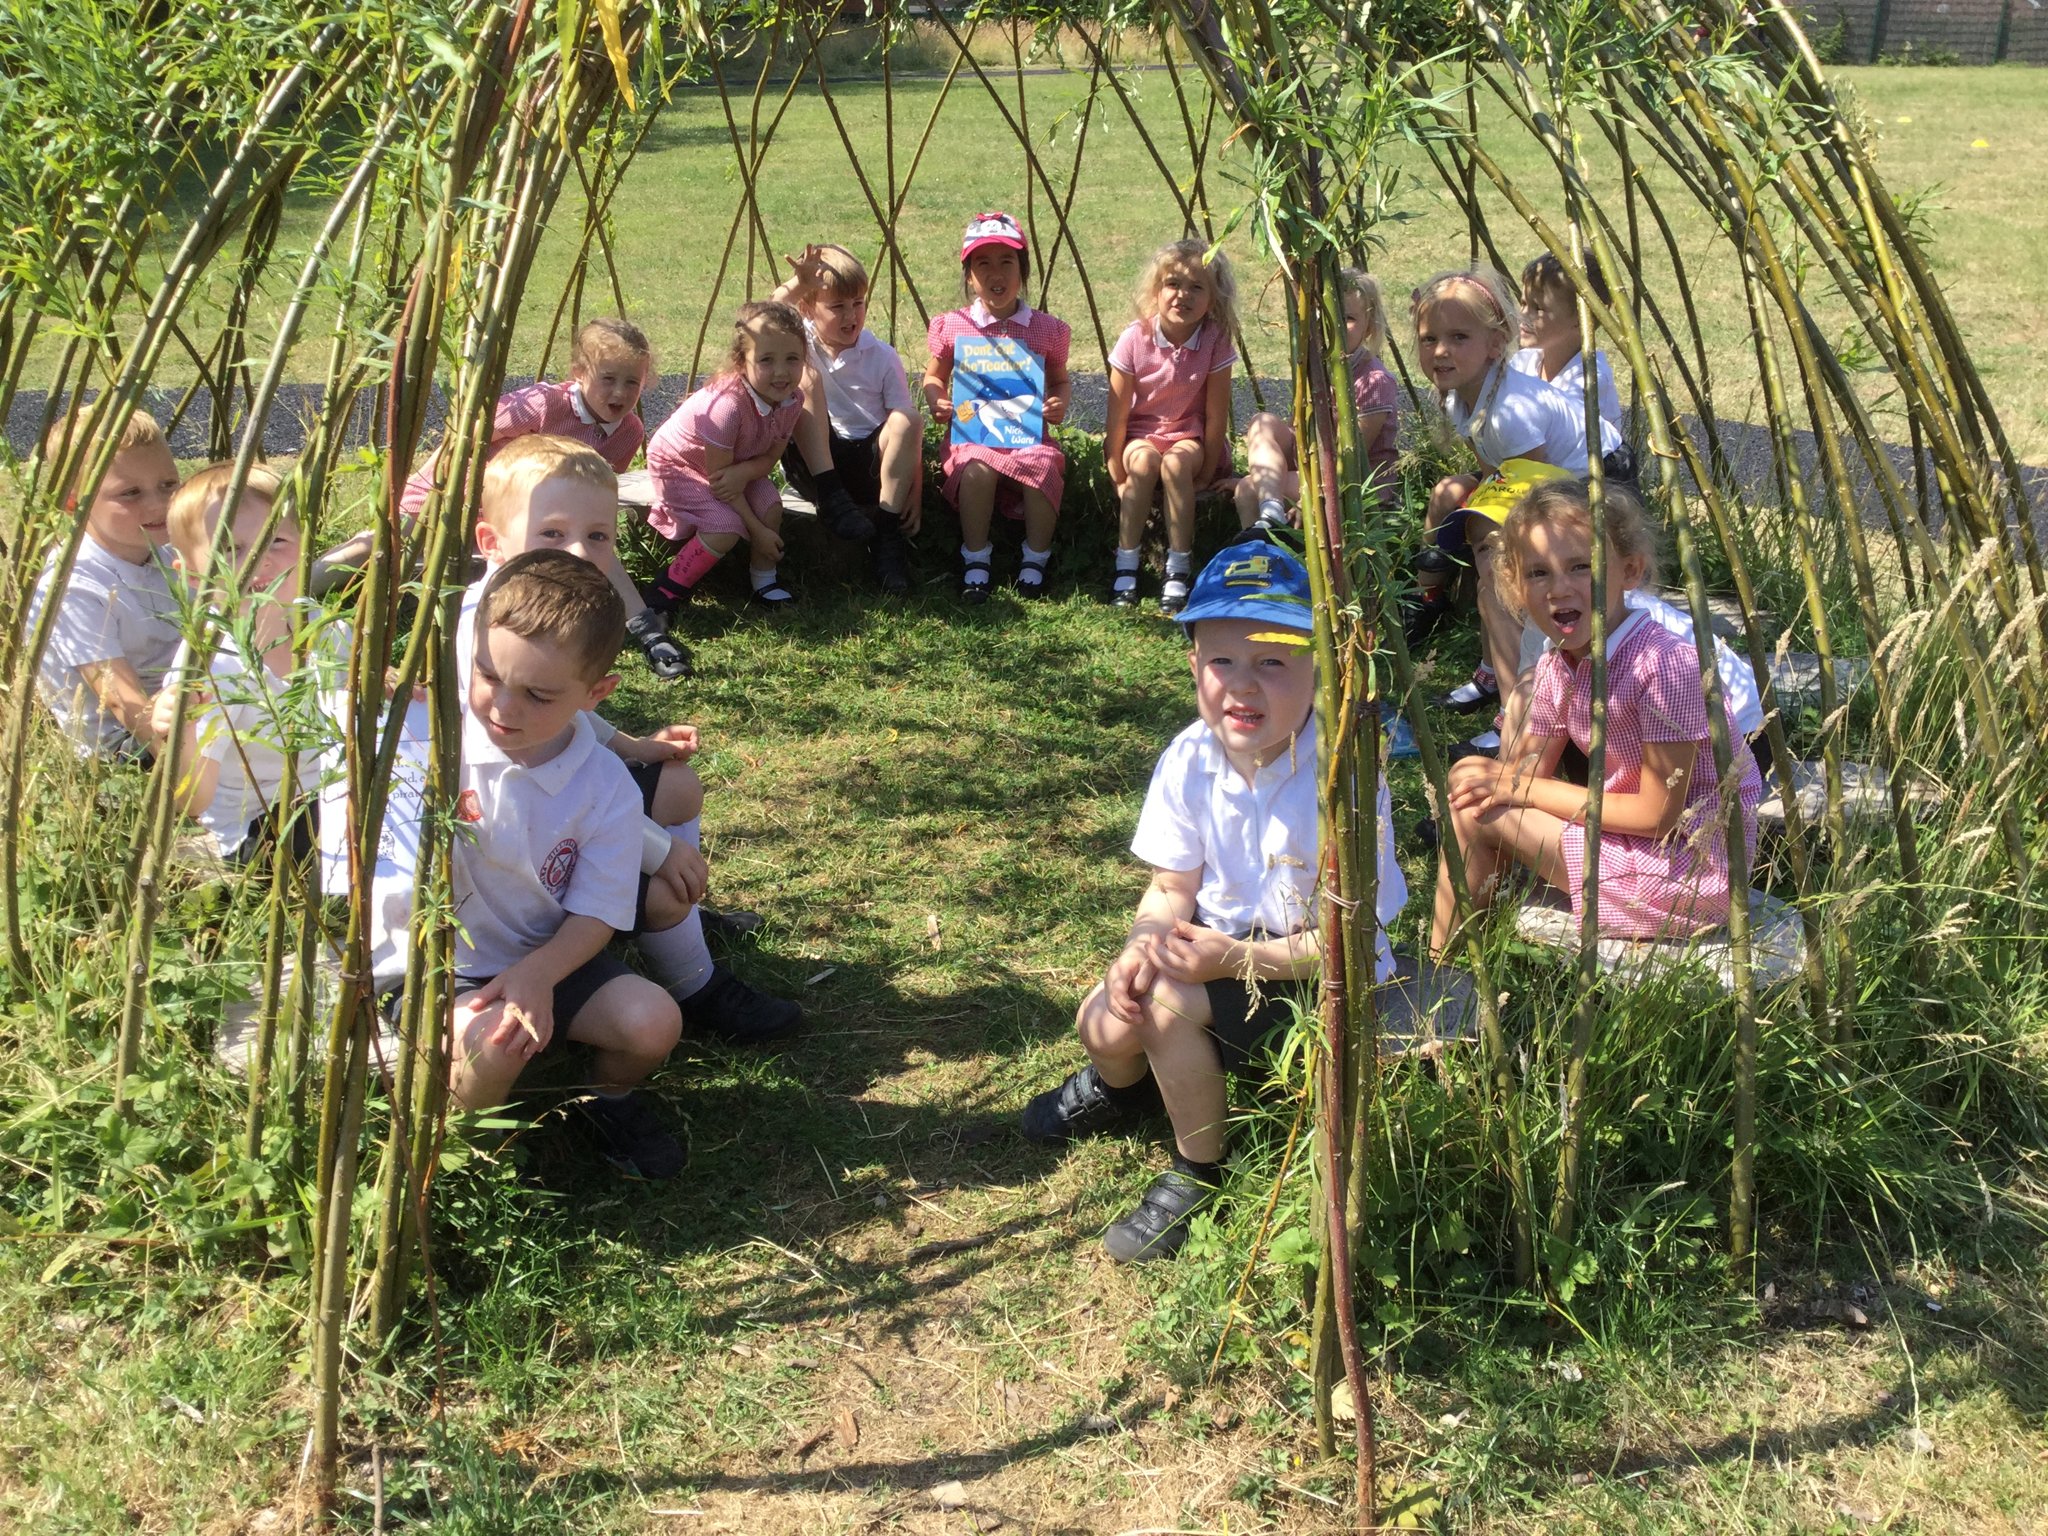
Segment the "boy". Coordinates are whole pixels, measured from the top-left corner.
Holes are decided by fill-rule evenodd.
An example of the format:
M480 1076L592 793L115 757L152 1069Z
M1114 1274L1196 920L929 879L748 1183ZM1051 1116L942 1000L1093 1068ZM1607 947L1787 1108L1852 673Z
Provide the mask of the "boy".
M37 673L45 706L82 755L141 756L160 745L152 724L153 700L178 650L177 607L167 579L169 552L163 548L169 502L179 485L179 473L159 425L140 411L102 430L119 434L109 468L83 511L85 526L74 565L56 598L57 612ZM30 600L23 636L31 634L50 596L61 551L54 551ZM83 414L54 423L44 443L45 463L55 465ZM104 445L103 436L85 446L80 467L88 467ZM76 481L62 490L63 506L76 509Z
M593 1096L579 1105L610 1163L630 1176L664 1180L682 1171L684 1153L637 1089L674 1048L683 1022L676 1001L605 950L615 932L631 931L637 920L641 830L640 797L622 761L599 747L591 728L592 712L620 681L611 669L625 638L624 606L602 569L566 553L541 549L509 560L491 577L477 603L473 663L467 680L452 886L458 932L454 966L465 990L455 998L451 1094L472 1112L501 1105L530 1061L571 1039L593 1048ZM659 887L647 893L647 922L658 922Z
M323 733L317 694L343 663L331 644L316 644L313 688L299 687L293 656L300 533L289 511L274 511L281 487L274 473L253 467L230 514L224 503L234 466L221 462L195 474L171 499L166 519L176 566L190 582L199 606L218 621L212 654L201 668L187 643L180 644L170 682L156 698L152 731L167 743L179 687L191 689L181 740L166 753L177 806L201 825L215 854L233 867L247 863L274 835L302 853L310 846L310 831L302 815L287 832L278 812L288 752L299 754L299 790L310 794L313 753ZM224 514L229 524L224 547L215 553L216 536Z
M1296 557L1256 534L1219 552L1198 577L1180 619L1190 634L1199 719L1176 737L1156 765L1131 850L1155 868L1125 946L1081 1005L1075 1024L1092 1063L1025 1107L1022 1130L1030 1140L1051 1144L1125 1128L1163 1104L1174 1129L1174 1159L1131 1213L1107 1228L1103 1246L1123 1263L1168 1257L1186 1241L1192 1218L1215 1201L1224 1170L1225 1070L1244 1072L1264 1038L1290 1020L1293 989L1269 984L1308 981L1321 962L1314 904L1320 872L1311 611L1307 571ZM1384 926L1406 902L1406 885L1392 854L1390 805L1382 783L1379 806L1377 978L1385 981L1394 968Z
M919 496L922 432L900 356L865 327L870 278L857 258L839 245L807 246L775 297L796 306L804 319L809 345L804 414L782 463L791 484L839 527L833 504L841 493L874 529L870 549L878 584L888 594L901 595L910 589L906 539L921 527Z
M728 935L751 932L761 924L754 914L705 914L698 904L709 876L699 851L703 785L687 761L699 748L695 726L674 724L643 738L624 733L593 713L589 722L596 741L625 763L648 817L671 836L672 848L656 878L690 908L674 925L640 935L641 950L679 1003L691 1030L737 1044L757 1043L788 1034L802 1021L798 1004L761 993L711 959L704 934L711 919ZM559 550L608 571L617 525L617 480L609 465L591 449L563 438L533 434L507 444L486 466L475 542L490 570L466 590L456 637L457 677L470 677L474 652L474 617L490 573L515 557L534 550Z

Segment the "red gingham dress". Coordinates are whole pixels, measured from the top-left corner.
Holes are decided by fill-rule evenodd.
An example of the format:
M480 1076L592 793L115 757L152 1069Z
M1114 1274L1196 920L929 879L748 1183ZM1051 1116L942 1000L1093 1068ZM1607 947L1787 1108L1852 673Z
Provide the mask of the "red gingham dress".
M1646 742L1696 742L1697 751L1684 809L1675 832L1665 839L1605 832L1601 835L1597 927L1603 936L1639 938L1682 937L1722 926L1727 922L1731 883L1702 682L1695 647L1635 613L1610 649L1604 791L1610 795L1638 792ZM1566 735L1583 751L1590 745L1591 656L1575 664L1552 648L1536 664L1528 730L1539 737ZM1756 844L1756 808L1764 793L1756 762L1730 719L1748 862L1753 862ZM1586 829L1575 822L1563 828L1561 853L1570 877L1566 892L1576 915L1581 911Z
M585 421L578 411L569 381L540 382L503 394L497 402L486 460L506 443L521 436L545 433L563 437L593 447L618 473L624 473L640 450L646 437L644 425L637 412L629 412L607 433L596 421ZM435 465L430 456L408 480L401 498L401 514L408 522L416 518L430 493Z
M802 411L802 393L794 392L763 414L744 379L736 374L724 374L689 396L657 430L648 444L647 461L658 499L647 515L649 523L665 537L682 541L702 532L745 534L745 525L738 512L711 491L705 457L707 446L728 450L734 463L760 457L781 458ZM780 504L780 491L764 476L747 483L744 494L755 515L766 519Z
M1038 489L1057 510L1062 502L1066 461L1063 451L1048 441L1026 449L1003 449L985 445L949 443L944 460L942 493L949 505L957 506L960 472L969 462L986 462L1008 481L998 490L997 507L1005 516L1022 517L1020 486ZM955 340L962 335L1018 339L1045 362L1048 374L1067 363L1072 336L1067 323L1034 309L1020 326L1015 317L978 324L971 307L935 315L927 333L931 357L951 362Z

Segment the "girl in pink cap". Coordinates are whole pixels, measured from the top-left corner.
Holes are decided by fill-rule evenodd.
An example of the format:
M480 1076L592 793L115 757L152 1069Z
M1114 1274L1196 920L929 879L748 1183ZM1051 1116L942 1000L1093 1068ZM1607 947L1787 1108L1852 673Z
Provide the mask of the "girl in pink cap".
M1030 266L1027 244L1013 217L994 211L971 220L962 236L961 259L966 306L934 317L927 336L931 358L922 385L932 419L950 423L942 493L958 514L962 532L960 597L970 603L986 602L992 582L992 521L996 510L1023 520L1023 543L1015 587L1026 598L1041 595L1064 487L1065 455L1047 439L1047 430L1064 419L1069 399L1068 359L1071 336L1068 324L1029 306L1022 297Z

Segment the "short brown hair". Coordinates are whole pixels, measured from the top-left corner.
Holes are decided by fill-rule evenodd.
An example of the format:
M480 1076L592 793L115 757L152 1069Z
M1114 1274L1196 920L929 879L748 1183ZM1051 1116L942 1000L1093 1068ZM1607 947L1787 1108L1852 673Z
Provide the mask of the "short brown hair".
M1533 487L1518 500L1503 523L1495 559L1496 590L1511 613L1522 613L1522 537L1533 527L1561 523L1575 524L1591 531L1590 489L1586 480L1567 478L1544 481ZM1658 555L1656 534L1642 503L1632 491L1610 481L1605 484L1603 495L1603 527L1612 552L1624 557L1636 555L1645 559L1645 585L1655 583Z
M871 279L865 267L852 252L841 246L828 244L816 247L817 262L822 278L817 291L820 296L831 294L846 300L868 295L871 289Z
M208 466L184 481L169 503L167 518L168 539L185 563L185 569L195 576L204 571L217 524L216 508L233 478L234 464L225 460ZM261 465L251 465L242 493L275 504L283 487L278 475Z
M1521 275L1523 292L1571 300L1574 296L1574 286L1563 264L1555 254L1546 252L1526 264ZM1610 292L1597 258L1591 250L1585 250L1581 268L1588 292L1602 304L1610 303Z
M111 422L105 423L86 441L73 477L57 490L59 500L66 500L76 488L76 473L85 469L104 446L109 436L115 437L114 453L118 454L137 447L168 444L162 427L150 413L137 409L131 412L116 433ZM91 406L75 401L71 408L52 422L43 439L42 456L46 466L55 466L70 446L73 436L85 425Z
M598 318L585 323L577 332L571 352L571 371L595 369L606 358L634 358L640 360L644 367L651 365L652 348L642 329L619 318Z
M610 672L627 635L625 606L606 574L595 565L561 550L534 550L513 557L490 578L478 604L475 621L478 646L492 627L568 651L586 680L595 682Z
M507 498L518 493L528 495L548 480L565 479L586 484L616 499L617 475L609 463L592 448L564 437L545 434L530 434L510 441L491 458L484 472L479 512L481 520L497 528L496 515Z

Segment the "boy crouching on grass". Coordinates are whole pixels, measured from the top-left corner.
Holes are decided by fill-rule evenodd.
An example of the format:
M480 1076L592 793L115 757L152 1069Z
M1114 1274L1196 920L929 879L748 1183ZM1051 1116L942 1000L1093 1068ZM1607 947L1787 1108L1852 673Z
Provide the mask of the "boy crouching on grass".
M596 742L623 763L647 817L669 841L668 852L654 875L657 903L669 896L679 898L673 919L638 924L641 953L678 1003L692 1036L710 1036L730 1044L757 1045L784 1036L798 1027L803 1017L798 1003L761 992L715 961L708 948L707 928L729 939L751 932L762 922L755 913L709 912L701 902L710 875L700 849L704 787L688 760L698 750L698 728L678 722L640 738L620 730L593 711L587 721ZM515 557L536 550L560 551L611 573L617 520L617 481L610 464L585 445L550 435L530 435L506 444L485 469L475 539L488 569L464 594L456 637L457 678L472 677L479 602L492 575Z
M592 1096L579 1105L610 1163L631 1176L671 1178L683 1168L683 1151L638 1088L678 1043L682 1019L674 998L605 950L615 934L634 930L641 902L642 800L623 762L596 742L588 714L619 684L612 666L626 637L624 605L603 570L564 552L535 551L510 559L493 574L476 608L474 664L469 670L452 866L458 991L454 1012L451 1093L472 1112L500 1105L530 1062L572 1040L593 1048Z
M1307 981L1321 963L1315 908L1320 873L1311 606L1307 571L1295 555L1257 537L1224 548L1198 576L1180 620L1190 634L1199 719L1175 737L1155 767L1131 850L1155 868L1126 944L1078 1010L1076 1026L1091 1063L1025 1107L1022 1130L1030 1140L1053 1143L1128 1128L1163 1103L1175 1133L1172 1166L1154 1181L1135 1210L1107 1228L1103 1246L1119 1262L1164 1258L1183 1246L1193 1217L1214 1201L1224 1173L1225 1071L1245 1072L1268 1037L1291 1020L1297 988L1272 985ZM1379 809L1377 978L1384 982L1394 969L1385 927L1406 901L1406 886L1392 851L1390 805L1382 782Z

